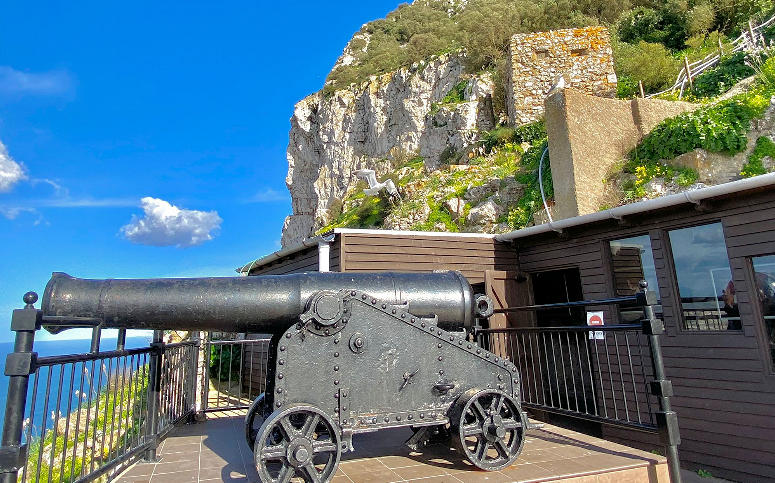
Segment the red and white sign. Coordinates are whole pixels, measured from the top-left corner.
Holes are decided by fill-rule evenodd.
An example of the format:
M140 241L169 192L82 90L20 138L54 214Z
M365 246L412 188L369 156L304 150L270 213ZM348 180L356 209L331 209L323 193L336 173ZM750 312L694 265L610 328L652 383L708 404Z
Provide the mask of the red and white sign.
M604 326L604 311L591 311L587 313L587 326ZM601 340L605 339L603 331L591 331L589 334L589 339Z

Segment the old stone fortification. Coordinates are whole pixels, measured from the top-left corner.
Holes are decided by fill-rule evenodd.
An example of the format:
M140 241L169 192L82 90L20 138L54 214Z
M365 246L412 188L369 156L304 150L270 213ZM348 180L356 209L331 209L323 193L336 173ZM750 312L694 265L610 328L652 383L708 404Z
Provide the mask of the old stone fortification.
M494 86L487 76L467 78L464 101L432 109L432 104L440 102L463 78L462 58L458 53L438 57L424 63L371 79L363 84L334 92L329 97L317 92L297 103L292 117L287 157L289 167L286 183L291 194L293 214L285 219L282 241L284 246L292 245L311 235L330 220L329 211L357 181L353 172L363 168L374 169L379 175L388 171L396 164L418 154L424 157L431 169L437 164L440 155L447 147L458 151L475 140L480 129L491 129L493 125L491 95Z
M604 181L613 165L622 161L644 136L663 120L698 107L694 104L653 99L616 100L592 96L575 89L557 89L545 99L545 115L555 199L554 218L559 219L596 212L610 199L612 187L604 185Z
M509 57L510 67L507 72L507 105L509 120L512 125L518 125L536 121L544 115L544 99L560 76L564 78L565 85L598 96L615 97L617 81L614 71L613 56L607 29L600 27L586 27L588 28L568 29L514 35L511 39L509 49Z

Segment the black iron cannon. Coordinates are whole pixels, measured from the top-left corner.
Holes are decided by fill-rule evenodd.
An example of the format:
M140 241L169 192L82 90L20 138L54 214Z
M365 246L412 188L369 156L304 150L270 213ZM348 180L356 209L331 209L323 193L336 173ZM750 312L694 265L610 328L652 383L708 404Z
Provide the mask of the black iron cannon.
M456 446L477 468L499 470L514 462L521 450L528 421L520 405L518 369L509 361L478 346L469 335L476 319L492 315L492 304L486 296L475 296L467 280L457 271L421 274L391 273L311 273L277 276L222 278L129 280L86 280L55 273L46 288L42 302L43 326L54 333L69 327L97 325L108 328L206 330L273 333L265 393L255 401L246 419L246 436L254 451L256 466L262 481L289 481L295 474L309 481L329 481L334 475L342 452L353 450L352 435L381 429L410 426L416 433L407 443L414 447L424 444L432 434L448 433Z

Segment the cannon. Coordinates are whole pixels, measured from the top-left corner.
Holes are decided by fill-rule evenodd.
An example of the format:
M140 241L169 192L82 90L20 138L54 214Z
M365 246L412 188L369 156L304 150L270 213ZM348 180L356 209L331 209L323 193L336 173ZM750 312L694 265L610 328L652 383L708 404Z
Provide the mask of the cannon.
M482 470L499 470L513 463L521 452L528 423L520 401L518 368L508 360L477 345L470 334L477 320L492 315L492 303L486 296L474 294L468 281L458 272L414 273L308 273L287 275L221 278L126 280L85 280L55 272L45 290L42 303L43 325L52 333L71 327L95 325L112 328L210 330L272 334L265 392L255 400L246 417L246 437L253 450L258 474L263 482L288 481L296 475L307 481L327 481L333 478L343 452L353 451L353 434L410 426L415 433L406 443L416 449L439 435L446 435L465 458Z

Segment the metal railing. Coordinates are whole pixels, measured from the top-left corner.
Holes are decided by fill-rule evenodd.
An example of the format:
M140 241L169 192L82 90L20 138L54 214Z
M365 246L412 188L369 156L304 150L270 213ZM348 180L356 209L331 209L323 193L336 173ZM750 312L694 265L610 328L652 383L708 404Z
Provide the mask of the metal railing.
M194 415L196 394L198 342L163 344L160 331L154 334L154 342L147 348L123 350L124 330L119 336L118 350L99 352L99 328L95 326L91 353L39 357L32 351L35 332L40 329L42 317L30 300L26 308L13 311L12 328L16 333L15 351L7 355L5 369L9 382L0 450L0 481L4 483L19 482L85 482L116 474L141 456L152 460L161 440L177 422Z
M643 282L644 291L633 296L596 300L495 309L500 313L528 311L544 311L587 307L624 306L630 311L634 305L642 308L644 316L641 324L613 325L477 329L476 335L479 345L510 360L520 371L520 394L524 407L630 429L658 433L666 449L671 481L680 482L680 467L677 448L680 441L676 414L670 408L671 384L665 377L659 335L664 334L664 324L654 316L655 295L646 291L647 283Z
M210 358L203 393L204 411L218 411L248 408L256 397L266 389L266 376L268 368L269 339L247 339L245 340L228 340L208 341L205 345L205 355Z

